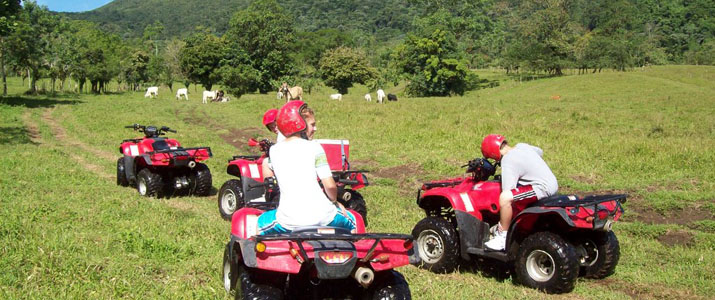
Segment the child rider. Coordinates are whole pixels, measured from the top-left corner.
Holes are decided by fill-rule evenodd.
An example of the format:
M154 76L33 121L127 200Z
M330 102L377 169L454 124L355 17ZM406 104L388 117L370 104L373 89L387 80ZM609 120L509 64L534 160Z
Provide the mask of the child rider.
M512 220L512 201L522 201L533 202L546 197L554 195L558 189L558 184L556 178L546 163L542 158L543 152L540 148L523 143L517 144L513 147L509 146L504 136L495 134L488 134L481 143L481 151L484 156L501 162L502 171L501 176L501 193L499 198L500 210L500 219L494 237L484 245L491 250L501 251L505 249L507 233Z
M279 131L285 135L286 139L271 148L269 160L270 169L264 168L264 177L275 176L281 191L280 201L277 209L265 212L258 219L259 234L283 233L288 232L302 226L330 226L347 228L354 232L356 225L354 216L343 207L337 200L337 187L328 164L325 152L320 144L311 140L316 129L314 112L302 101L290 101L279 110L276 123ZM323 189L320 186L316 177L320 179Z

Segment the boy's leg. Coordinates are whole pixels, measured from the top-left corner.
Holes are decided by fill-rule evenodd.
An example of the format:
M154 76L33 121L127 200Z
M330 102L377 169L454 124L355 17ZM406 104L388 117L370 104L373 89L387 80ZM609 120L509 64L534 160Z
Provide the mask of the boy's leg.
M356 229L356 220L354 215L350 212L346 210L344 211L347 215L347 216L340 211L337 212L332 222L329 223L328 226L339 227L346 228L352 230Z
M512 202L517 201L531 201L536 199L536 196L531 186L520 186L515 189L504 191L500 194L500 227L495 234L493 239L484 244L485 246L491 249L500 251L505 249L507 232L511 223L513 215Z
M259 235L272 234L283 233L287 233L291 231L281 226L277 221L275 215L277 210L271 210L266 212L265 212L259 216L257 223L259 229L258 232Z

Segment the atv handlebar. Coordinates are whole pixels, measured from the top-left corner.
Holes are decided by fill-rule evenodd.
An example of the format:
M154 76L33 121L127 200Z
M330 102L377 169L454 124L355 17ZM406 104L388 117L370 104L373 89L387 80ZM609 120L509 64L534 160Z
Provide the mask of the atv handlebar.
M134 123L136 124L124 126L126 127L124 128L130 128L140 132L145 133L146 137L150 138L153 137L157 137L161 135L163 135L167 132L169 132L176 133L177 131L165 126L158 128L154 126L147 126L138 124ZM148 132L147 133L147 129L153 129Z

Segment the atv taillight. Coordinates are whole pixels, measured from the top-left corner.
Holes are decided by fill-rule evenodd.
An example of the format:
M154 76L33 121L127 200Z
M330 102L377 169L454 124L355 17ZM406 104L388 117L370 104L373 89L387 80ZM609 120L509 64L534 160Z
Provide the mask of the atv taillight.
M597 213L598 219L602 220L608 218L609 214L610 213L606 210L598 210Z
M353 252L345 251L327 251L325 252L321 252L319 253L319 257L325 262L329 264L342 264L344 263L353 257Z
M409 240L405 241L403 245L406 250L409 250L413 248L413 242L412 240Z

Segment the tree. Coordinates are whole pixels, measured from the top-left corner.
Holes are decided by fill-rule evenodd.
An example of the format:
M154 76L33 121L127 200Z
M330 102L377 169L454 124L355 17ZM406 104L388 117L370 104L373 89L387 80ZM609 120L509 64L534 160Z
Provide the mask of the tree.
M244 51L248 57L252 68L258 72L258 79L255 83L255 89L258 89L262 94L274 89L271 84L271 80L287 75L290 75L293 71L292 63L288 54L291 46L295 40L295 34L293 28L293 23L288 12L283 9L275 0L258 0L252 2L249 7L236 13L231 19L229 29L224 38L230 44L229 48Z
M132 90L136 91L140 85L148 80L147 70L150 58L147 54L140 50L135 50L127 60L123 61L123 68L122 72L128 84L131 86Z
M30 78L30 93L37 93L36 83L40 76L42 71L46 70L45 57L51 47L49 37L52 31L57 25L57 17L53 16L45 7L39 6L34 2L30 1L26 1L23 8L20 13L17 24L14 30L7 40L9 53L17 66L28 71Z
M348 88L352 87L354 83L359 83L364 84L377 77L377 71L370 66L365 56L364 52L346 47L339 47L332 50L328 50L322 57L319 62L321 75L326 85L335 88L340 94L348 94Z
M3 96L7 95L7 85L5 67L5 58L6 54L5 39L12 31L16 25L17 14L21 9L20 0L0 0L0 73L2 77L3 85Z
M179 58L182 72L193 82L202 84L207 90L211 90L212 86L221 79L219 69L221 61L224 59L226 51L225 44L223 39L206 32L200 32L188 37L185 41L185 46L180 50Z
M157 38L164 32L164 27L161 22L157 20L154 24L148 25L145 28L143 35L144 39L150 41L154 50L154 56L158 56L158 52L159 48Z
M185 44L184 42L180 40L175 39L168 42L165 49L163 57L166 63L167 71L167 75L166 82L171 89L173 82L178 80L182 81L186 81L186 76L182 73L180 61L180 53ZM189 88L188 83L184 87Z
M410 82L407 87L408 94L415 96L446 96L454 94L462 95L466 91L472 87L472 83L476 81L476 76L468 70L464 61L460 59L455 49L455 41L452 35L441 29L435 29L429 36L421 37L409 35L406 41L397 50L393 55L396 68L402 72Z

